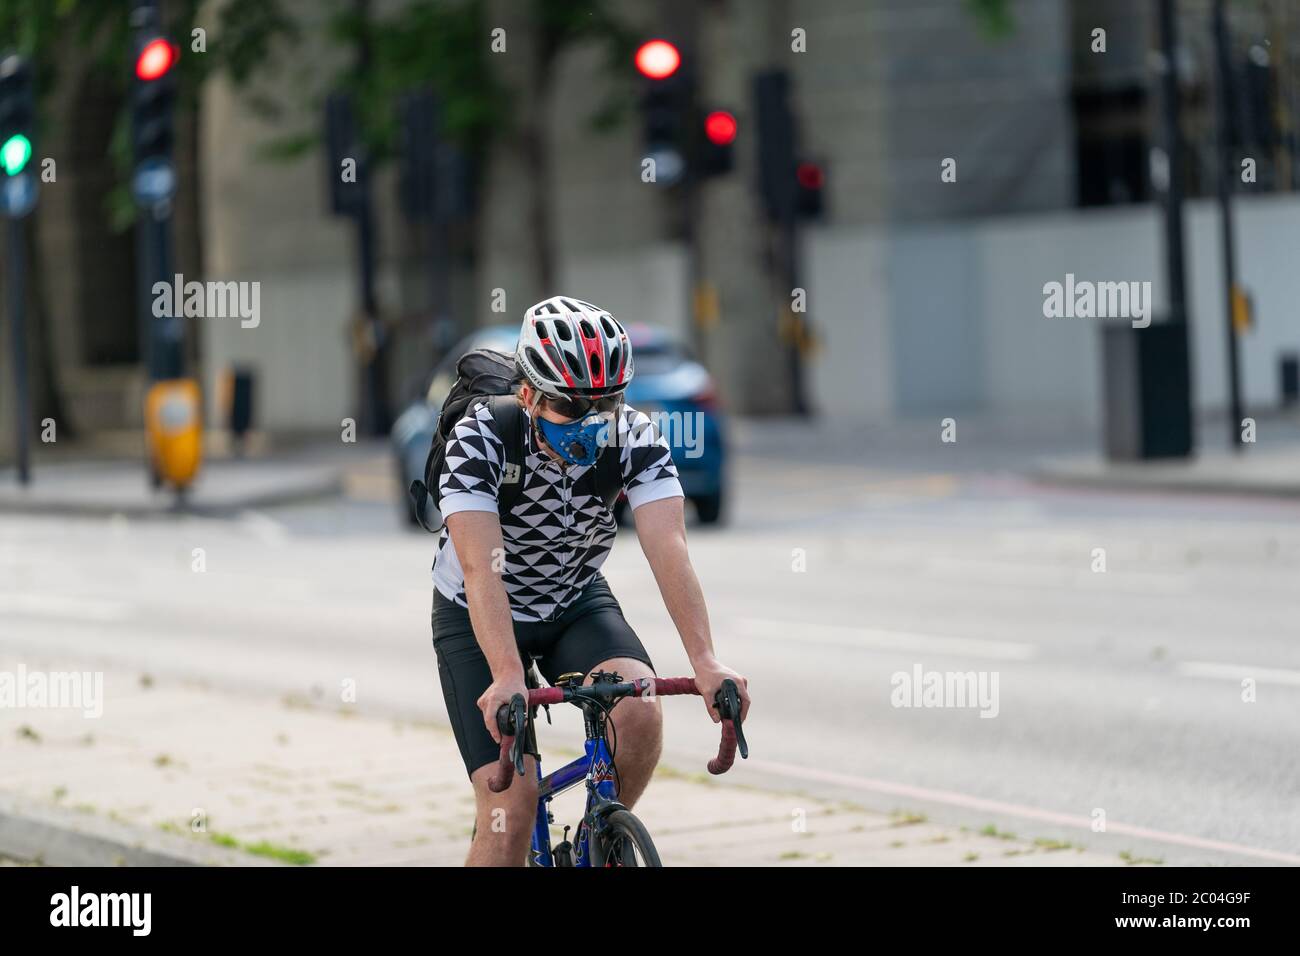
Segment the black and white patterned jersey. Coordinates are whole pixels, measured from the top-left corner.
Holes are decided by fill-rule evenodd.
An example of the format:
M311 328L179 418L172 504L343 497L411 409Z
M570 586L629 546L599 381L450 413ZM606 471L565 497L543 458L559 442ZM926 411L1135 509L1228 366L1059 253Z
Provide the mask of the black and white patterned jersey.
M610 551L616 535L616 522L597 492L595 466L563 465L537 446L531 422L525 422L524 485L510 514L501 519L505 555L501 573L515 621L545 621L554 619L594 577ZM440 510L444 517L466 510L498 512L498 495L505 455L490 409L484 401L473 404L448 437L445 464L439 480ZM619 419L618 445L602 453L620 453L623 487L632 510L653 500L683 495L668 444L645 414L625 405ZM448 529L443 528L433 569L434 586L447 598L465 607L464 574Z

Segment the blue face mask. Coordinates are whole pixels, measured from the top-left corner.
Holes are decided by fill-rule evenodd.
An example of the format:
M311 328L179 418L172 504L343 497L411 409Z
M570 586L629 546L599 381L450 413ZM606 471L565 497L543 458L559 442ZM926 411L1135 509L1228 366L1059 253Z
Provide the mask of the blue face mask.
M539 414L535 419L547 443L567 462L578 465L591 465L595 463L602 445L607 442L610 415L593 412L573 422L561 424L549 421Z

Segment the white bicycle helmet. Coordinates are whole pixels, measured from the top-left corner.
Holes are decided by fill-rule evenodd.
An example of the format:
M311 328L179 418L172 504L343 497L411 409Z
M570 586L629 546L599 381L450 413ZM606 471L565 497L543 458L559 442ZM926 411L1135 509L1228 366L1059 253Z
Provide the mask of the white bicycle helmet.
M527 309L520 335L516 355L516 364L533 386L545 394L584 398L598 398L622 392L633 377L633 360L630 342L625 329L610 313L588 302L564 296L554 296Z

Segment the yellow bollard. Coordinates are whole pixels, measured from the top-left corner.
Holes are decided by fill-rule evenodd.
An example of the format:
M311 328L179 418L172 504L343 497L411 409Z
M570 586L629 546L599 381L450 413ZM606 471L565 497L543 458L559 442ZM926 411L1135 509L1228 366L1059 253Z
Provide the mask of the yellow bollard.
M145 420L149 451L155 471L162 481L178 489L185 489L197 475L202 458L202 429L201 396L198 382L192 378L160 381L151 385L146 395Z

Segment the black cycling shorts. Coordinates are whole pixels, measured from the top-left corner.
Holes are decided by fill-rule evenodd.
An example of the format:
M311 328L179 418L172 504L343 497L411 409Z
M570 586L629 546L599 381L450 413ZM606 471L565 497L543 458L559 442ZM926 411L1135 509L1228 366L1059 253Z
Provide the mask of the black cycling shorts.
M575 601L552 622L514 622L514 633L526 671L533 656L543 677L552 685L560 675L571 672L586 674L601 662L615 658L632 658L654 668L649 655L625 619L620 606L601 574L597 574ZM435 590L432 616L433 640L443 694L451 724L468 773L498 760L499 748L488 732L476 701L492 682L490 667L474 635L468 611Z

